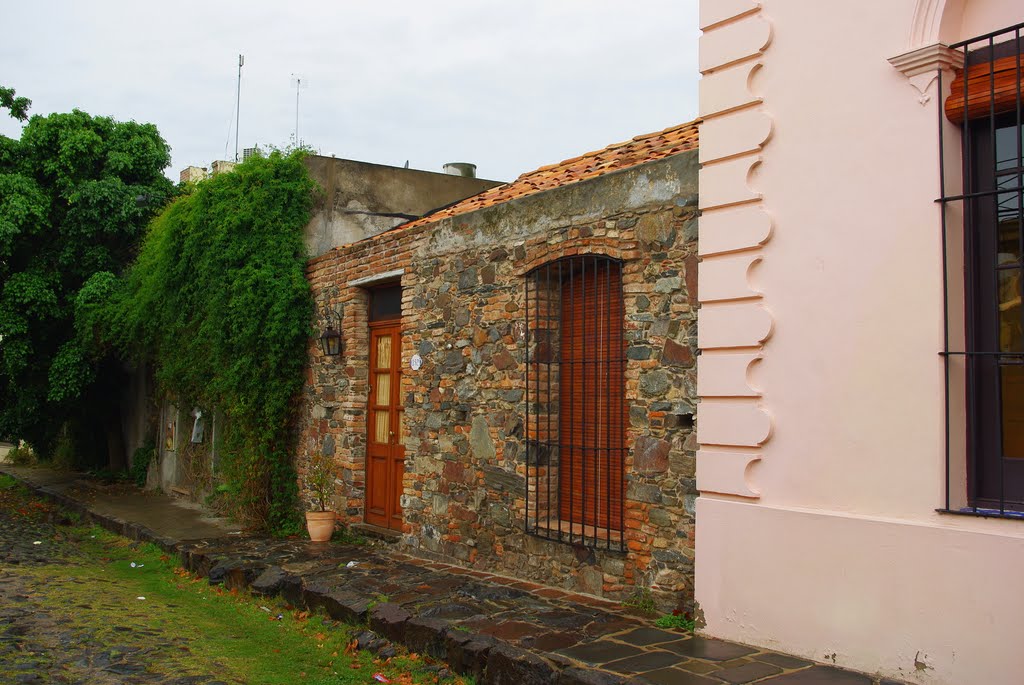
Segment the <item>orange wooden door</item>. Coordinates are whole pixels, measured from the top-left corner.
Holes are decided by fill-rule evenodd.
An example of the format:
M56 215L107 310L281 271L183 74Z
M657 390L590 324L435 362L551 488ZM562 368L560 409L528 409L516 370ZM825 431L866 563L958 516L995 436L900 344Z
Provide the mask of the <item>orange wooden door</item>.
M370 386L368 412L365 519L367 523L400 531L402 522L401 496L404 471L404 447L402 443L403 410L400 399L400 323L392 321L370 323Z
M617 264L582 262L561 285L559 465L560 518L564 521L615 530L621 529L625 425L623 313L621 295L621 274Z

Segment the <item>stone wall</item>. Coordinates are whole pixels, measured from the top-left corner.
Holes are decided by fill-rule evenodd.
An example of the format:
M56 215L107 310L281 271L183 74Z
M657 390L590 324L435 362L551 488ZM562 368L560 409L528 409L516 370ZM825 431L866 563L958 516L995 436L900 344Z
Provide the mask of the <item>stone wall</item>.
M641 588L650 588L663 608L688 607L692 599L695 446L693 421L696 392L696 152L689 152L407 230L391 231L311 260L307 269L317 304L341 314L345 349L341 358L323 358L313 340L298 434L300 484L305 460L318 449L334 455L339 469L338 504L346 523L362 522L368 365L367 290L347 285L354 280L401 269L403 292L402 392L405 407L404 544L419 553L595 595L625 599ZM568 255L602 253L622 260L627 365L625 373L628 417L624 551L598 551L525 534L526 471L524 445L526 362L525 274L536 266ZM408 368L413 353L424 360L418 372Z

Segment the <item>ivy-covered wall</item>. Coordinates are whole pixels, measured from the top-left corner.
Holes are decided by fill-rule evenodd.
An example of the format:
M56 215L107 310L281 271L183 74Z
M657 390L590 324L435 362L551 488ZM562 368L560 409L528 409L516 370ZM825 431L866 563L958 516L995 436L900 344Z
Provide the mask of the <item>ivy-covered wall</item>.
M301 232L309 220L315 189L300 154L272 153L268 158L254 157L233 169L188 188L151 224L138 257L123 278L106 272L95 275L84 287L78 301L78 322L82 335L116 345L126 357L151 363L159 393L167 393L178 407L221 411L226 419L220 491L230 512L279 534L299 531L299 513L288 429L294 408L293 399L302 385L305 346L309 336L312 302L304 271L306 255Z

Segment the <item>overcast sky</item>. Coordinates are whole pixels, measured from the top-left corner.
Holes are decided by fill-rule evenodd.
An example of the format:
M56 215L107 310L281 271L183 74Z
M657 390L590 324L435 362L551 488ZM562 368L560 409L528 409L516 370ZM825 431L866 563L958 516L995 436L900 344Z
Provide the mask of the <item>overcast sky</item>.
M476 162L480 177L509 181L523 172L622 140L690 120L697 113L697 0L340 0L317 2L179 0L175 2L35 0L3 3L4 38L0 43L0 83L33 100L32 113L43 114L75 108L124 120L155 123L172 148L171 178L187 165L208 166L212 159L233 158L237 59L243 53L239 150L256 144L283 147L292 142L296 124L296 91L292 74L300 74L308 85L299 91L298 138L322 154L370 162L438 171L448 161ZM0 134L18 137L19 123L0 116Z

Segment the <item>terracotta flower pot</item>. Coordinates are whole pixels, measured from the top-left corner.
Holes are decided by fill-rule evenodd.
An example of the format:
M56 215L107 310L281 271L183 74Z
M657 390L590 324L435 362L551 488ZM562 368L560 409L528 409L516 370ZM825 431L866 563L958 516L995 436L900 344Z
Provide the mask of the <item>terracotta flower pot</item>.
M335 512L329 511L324 512L320 511L311 511L306 513L307 528L311 541L318 542L325 542L331 539L335 526Z

